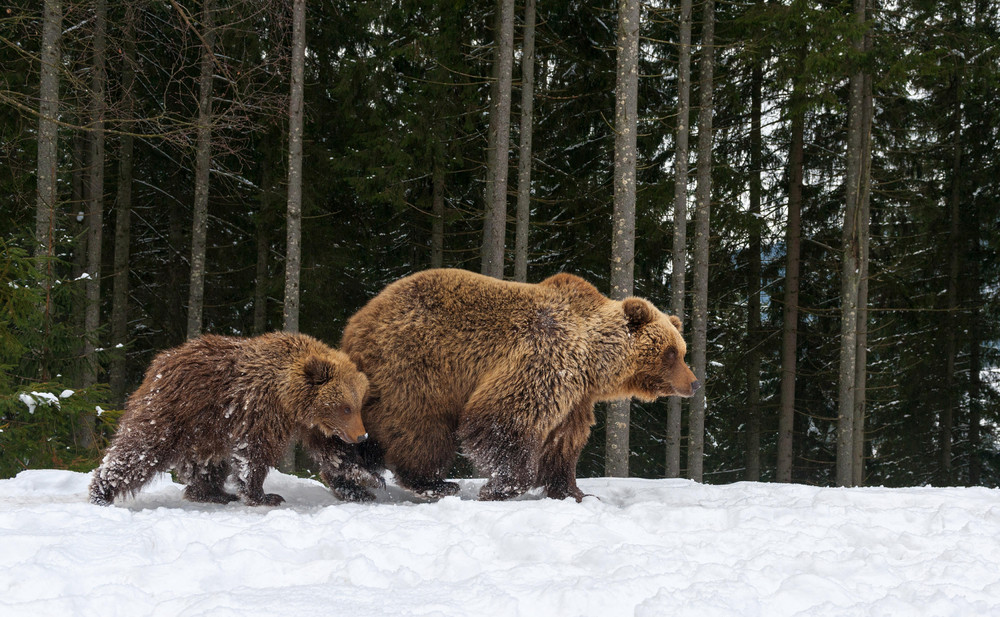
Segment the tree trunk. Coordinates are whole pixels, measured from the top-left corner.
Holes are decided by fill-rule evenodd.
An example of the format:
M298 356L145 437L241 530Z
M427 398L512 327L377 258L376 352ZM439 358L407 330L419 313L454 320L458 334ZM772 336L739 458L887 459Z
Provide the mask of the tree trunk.
M59 112L59 74L60 54L59 41L61 33L62 9L60 0L46 0L43 9L43 26L40 73L39 102L39 118L36 179L37 183L35 245L34 255L44 258L44 285L45 296L43 310L46 331L50 327L52 315L51 287L55 278L54 271L56 203L57 199L58 143L57 119ZM47 381L50 377L47 362L43 362L41 378ZM43 358L48 359L50 349L42 349Z
M482 273L497 278L503 278L507 187L513 51L513 22L514 0L496 0L498 10L494 59L495 86L491 103L487 153L487 181L485 187L485 210L482 255Z
M761 253L762 145L761 119L762 109L763 58L755 58L751 73L750 181L749 190L750 229L748 252L748 311L747 334L747 377L748 397L747 402L746 461L745 480L750 481L759 481L761 472L760 443L761 412L760 408L761 330L761 304L760 300L761 278Z
M284 304L283 316L285 332L299 332L299 305L301 258L302 167L303 117L303 91L305 44L305 21L306 0L293 0L293 31L291 61L291 90L289 104L289 164L287 210L287 232ZM295 471L295 440L289 444L279 464L279 470L288 473Z
M860 69L855 69L850 78L845 183L846 190L845 211L842 238L843 242L841 298L841 343L839 376L836 480L837 486L850 486L853 481L854 419L857 358L859 285L861 280L861 214L861 197L863 193L863 169L865 133L863 108L864 74ZM865 22L866 0L854 0L855 19L859 26ZM858 52L863 51L863 37L858 36L853 45Z
M125 132L120 139L120 151L114 255L114 283L112 295L111 344L115 351L110 370L110 385L113 401L119 406L124 406L126 391L126 362L125 349L128 342L128 292L130 233L130 220L132 203L133 151L133 136L127 133L132 128L127 125L122 128ZM125 120L130 120L134 112L134 86L135 80L134 65L136 52L135 39L135 27L136 13L133 5L128 5L125 12L122 73L122 112Z
M196 149L195 187L192 228L190 278L187 329L187 339L194 339L202 332L206 247L208 218L207 214L210 180L211 150L212 98L214 67L214 53L213 0L203 0L201 21L203 45L200 64L199 99L199 110Z
M444 171L439 162L434 162L432 176L432 223L431 246L431 268L441 268L444 264L443 256L444 252L445 179Z
M84 322L84 362L83 385L90 386L97 383L99 369L97 355L97 347L99 340L101 284L101 274L105 149L104 118L105 113L106 59L106 23L107 7L106 0L96 0L93 27L93 50L91 76L91 127L87 184L88 199L87 264L86 299ZM94 445L94 416L80 417L75 430L75 439L78 446L88 448Z
M712 192L712 126L713 104L714 43L714 0L706 0L703 14L702 49L699 63L700 77L700 101L698 139L697 182L695 198L695 234L693 252L692 364L695 375L699 381L706 385L707 344L710 211ZM704 430L706 403L706 386L702 386L692 398L689 417L688 478L700 482L703 478Z
M303 118L303 91L305 32L305 0L293 0L293 29L291 83L291 92L289 108L289 165L287 211L287 236L284 303L284 330L290 332L299 332L299 298L301 259L302 162Z
M614 172L614 196L611 271L611 299L621 300L631 295L633 290L636 191L638 66L638 45L640 25L640 0L619 0L617 54ZM628 477L629 453L630 399L608 404L605 474L611 477Z
M61 0L45 0L43 11L43 25L40 74L38 143L37 152L37 199L36 208L35 255L46 257L46 316L51 315L51 299L48 294L53 278L52 259L55 255L54 234L57 192L58 144L57 122L59 111L59 91L60 43L62 16Z
M797 51L795 76L790 104L791 110L791 138L789 158L789 185L786 232L786 265L782 336L781 369L776 481L788 483L792 481L797 360L797 344L801 226L800 219L803 183L805 108L803 74L807 49L805 43Z
M681 0L681 16L679 36L678 85L676 144L674 167L674 223L671 287L671 312L683 320L685 313L686 230L687 222L688 174L689 163L688 154L690 103L691 16L692 0ZM666 448L666 477L680 477L682 414L681 398L670 397L668 405Z
M87 269L85 323L85 362L84 384L88 386L97 383L98 367L96 355L100 321L100 300L105 149L104 121L106 72L105 68L106 36L106 19L107 7L106 0L97 0L93 25L92 96L89 166L87 177L88 191L88 230Z
M526 282L528 257L531 186L531 163L532 151L534 67L535 57L534 47L535 31L535 0L526 0L524 22L524 34L522 60L522 86L519 153L518 164L518 191L516 217L515 246L515 281Z
M856 355L855 393L854 400L852 482L854 486L862 486L864 482L866 391L867 379L868 305L870 237L870 183L871 161L871 132L873 108L872 85L872 76L865 74L862 107L863 144L862 149L862 183L860 199L860 275L858 299L858 325ZM870 47L866 35L866 51Z

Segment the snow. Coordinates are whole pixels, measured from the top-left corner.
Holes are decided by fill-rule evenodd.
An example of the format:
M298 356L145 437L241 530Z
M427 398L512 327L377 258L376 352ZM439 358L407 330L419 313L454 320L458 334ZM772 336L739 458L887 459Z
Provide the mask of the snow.
M33 414L38 404L47 405L54 405L60 407L59 397L51 393L45 392L32 391L30 394L26 393L20 393L18 397L20 401L26 405L30 414Z
M432 503L420 502L392 485L372 504L339 503L321 484L271 471L264 490L280 493L289 501L277 508L198 504L181 500L182 487L161 474L136 497L106 508L87 503L88 474L47 470L27 471L0 483L0 616L75 615L229 616L234 615L467 615L693 617L730 616L980 616L1000 614L1000 491L982 488L838 489L755 483L708 486L681 480L587 479L579 484L590 496L581 503L543 499L533 493L511 502L479 502L474 499L482 480L461 480L461 494Z

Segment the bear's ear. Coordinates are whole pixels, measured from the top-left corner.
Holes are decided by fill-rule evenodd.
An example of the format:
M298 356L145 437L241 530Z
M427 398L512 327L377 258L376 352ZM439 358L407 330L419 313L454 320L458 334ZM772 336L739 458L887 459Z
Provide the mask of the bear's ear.
M655 319L655 310L649 302L643 299L631 297L624 300L622 303L623 310L630 330L634 332L642 326L647 324Z
M310 356L303 365L303 371L306 382L311 385L318 386L324 384L330 380L333 366L327 361L317 356Z
M677 329L678 333L683 333L683 326L682 322L678 316L674 315L670 315L669 318L670 323Z

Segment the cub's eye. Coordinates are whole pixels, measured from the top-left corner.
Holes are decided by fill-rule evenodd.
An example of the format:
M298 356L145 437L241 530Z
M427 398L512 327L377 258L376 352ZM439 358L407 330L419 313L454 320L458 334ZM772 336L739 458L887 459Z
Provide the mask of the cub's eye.
M346 405L342 407L342 412L346 415L351 415L353 412L352 407Z

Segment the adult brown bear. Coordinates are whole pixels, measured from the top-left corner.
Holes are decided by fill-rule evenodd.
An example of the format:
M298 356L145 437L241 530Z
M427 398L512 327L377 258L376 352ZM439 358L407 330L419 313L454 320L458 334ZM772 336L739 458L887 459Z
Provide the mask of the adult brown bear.
M270 466L274 466L292 436L309 431L356 444L368 438L359 413L368 382L346 355L304 334L273 333L249 339L207 335L155 356L141 385L129 399L114 439L90 484L90 500L97 505L110 505L118 495L135 493L158 472L176 468L180 480L187 485L184 495L188 500L224 503L240 498L248 505L276 505L284 501L280 495L263 493L262 484ZM236 484L238 496L225 492L224 483L231 474Z
M536 285L508 282L461 270L436 269L413 274L388 286L348 321L341 347L369 378L370 389L361 415L373 438L359 454L331 440L312 440L311 447L321 464L323 477L341 498L361 500L373 498L364 486L339 471L343 461L360 456L374 472L380 464L390 469L401 486L433 498L455 493L458 485L444 480L459 447L488 479L479 496L485 500L508 499L540 485L550 498L583 497L575 478L576 463L594 422L594 402L636 397L648 401L667 395L691 396L700 384L683 360L686 352L679 318L666 316L641 297L612 301L583 279L567 274L558 274Z

